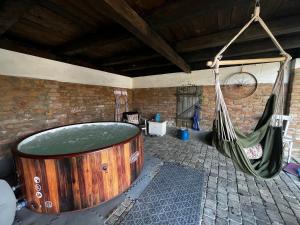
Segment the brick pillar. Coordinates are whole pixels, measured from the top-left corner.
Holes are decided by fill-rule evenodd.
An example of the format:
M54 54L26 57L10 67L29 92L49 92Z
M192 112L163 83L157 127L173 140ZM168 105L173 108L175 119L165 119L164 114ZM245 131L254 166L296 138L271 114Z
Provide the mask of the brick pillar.
M293 154L291 155L299 160L300 158L300 68L294 68L292 72L292 76L290 82L288 101L288 106L287 104L289 114L293 117L293 120L290 125L288 133L290 135L295 139L294 143Z

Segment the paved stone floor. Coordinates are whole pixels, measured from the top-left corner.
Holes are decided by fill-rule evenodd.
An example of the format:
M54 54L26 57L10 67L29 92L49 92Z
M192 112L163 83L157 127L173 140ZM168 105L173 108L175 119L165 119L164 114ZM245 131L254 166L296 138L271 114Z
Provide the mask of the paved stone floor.
M283 172L276 178L267 180L257 179L242 172L234 166L231 160L218 153L216 149L207 145L200 141L198 136L194 134L188 142L184 142L176 138L172 133L161 137L145 137L145 152L153 155L165 161L176 162L189 166L202 169L205 173L203 194L202 199L202 215L201 224L300 224L300 184L297 178L293 178Z

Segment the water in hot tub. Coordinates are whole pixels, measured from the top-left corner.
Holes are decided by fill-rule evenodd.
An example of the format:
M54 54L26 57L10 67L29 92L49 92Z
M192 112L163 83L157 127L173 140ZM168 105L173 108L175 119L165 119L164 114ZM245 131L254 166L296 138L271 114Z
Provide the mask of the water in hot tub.
M38 155L56 155L74 153L90 150L102 148L115 144L117 144L136 135L140 131L137 127L130 124L120 123L92 123L88 124L84 124L72 125L53 129L39 133L28 138L22 141L18 146L18 150L24 153Z

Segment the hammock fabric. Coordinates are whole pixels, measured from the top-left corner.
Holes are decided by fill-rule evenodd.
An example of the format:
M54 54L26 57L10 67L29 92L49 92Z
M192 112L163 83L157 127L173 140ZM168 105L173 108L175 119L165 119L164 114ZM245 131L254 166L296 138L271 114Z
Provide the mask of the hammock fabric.
M259 16L259 6L257 6L253 17L231 41L219 52L215 58L212 66L215 77L216 101L216 109L215 118L213 126L213 144L217 147L218 151L227 157L230 157L241 170L256 177L260 177L266 179L274 177L281 171L283 147L282 142L282 118L276 115L283 115L284 89L284 72L291 58L282 48L264 22ZM281 52L285 59L281 64L271 95L268 100L263 114L254 130L251 134L245 135L233 127L223 96L220 85L219 76L219 64L223 53L253 21L258 21ZM249 159L243 149L258 145L259 143L263 149L262 157L258 159Z
M213 131L213 143L222 154L226 156L231 158L242 171L254 176L258 177L267 178L271 178L275 176L279 173L281 169L282 155L283 151L282 138L282 127L272 127L270 123L273 115L276 96L272 95L267 102L265 110L256 127L254 131L250 135L245 135L241 132L235 129L235 134L237 135L237 139L230 141L226 141L219 137L218 132L218 126L215 124L219 121L215 120L214 122ZM249 147L254 146L259 143L263 146L263 154L262 158L255 160L249 160L243 149Z

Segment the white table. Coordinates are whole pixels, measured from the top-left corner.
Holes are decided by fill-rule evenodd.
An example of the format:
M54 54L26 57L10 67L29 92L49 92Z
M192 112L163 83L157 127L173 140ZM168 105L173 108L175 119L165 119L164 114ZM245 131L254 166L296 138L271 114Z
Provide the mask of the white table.
M162 136L166 134L166 129L167 121L159 122L152 121L148 121L148 132L151 136L152 135Z

